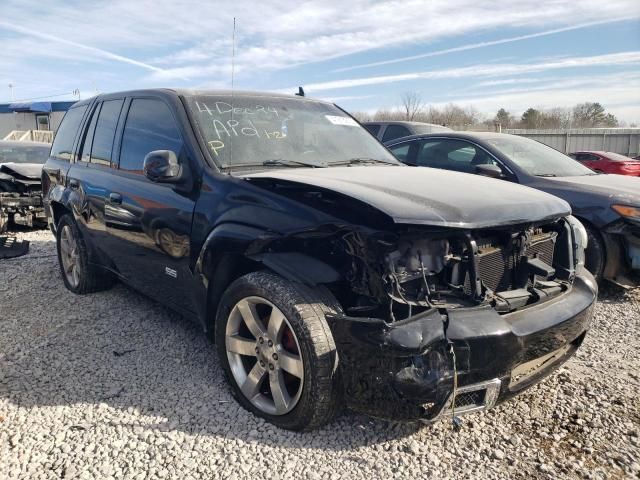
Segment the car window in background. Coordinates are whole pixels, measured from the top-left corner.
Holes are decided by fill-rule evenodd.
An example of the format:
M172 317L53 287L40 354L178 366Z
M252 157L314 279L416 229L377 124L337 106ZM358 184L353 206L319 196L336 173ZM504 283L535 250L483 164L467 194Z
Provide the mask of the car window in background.
M333 164L343 164L353 159L363 159L398 164L397 160L357 122L334 105L322 102L282 97L255 97L239 96L234 98L218 96L190 96L187 101L204 139L217 164L222 168L250 166L260 166L274 162L279 165L290 162L321 166Z
M535 176L556 177L575 176L594 175L594 172L573 159L542 143L524 137L506 136L487 138L485 141L508 157L517 165L529 174Z
M16 163L29 163L44 164L48 158L50 149L49 145L38 146L28 145L4 145L0 141L0 163L7 163L11 162Z
M409 161L410 143L406 143L392 147L390 147L390 151L393 153L396 158L405 163Z
M156 150L169 150L174 152L179 158L183 143L178 127L168 106L163 101L152 99L133 99L127 117L124 129L120 156L119 169L133 173L142 174L144 158L149 153Z
M480 148L466 141L454 139L438 139L420 142L421 144L417 154L416 161L416 165L475 174L477 165L488 164L497 165L492 157Z
M103 102L97 120L96 127L91 150L90 162L109 166L112 158L112 150L116 128L121 109L123 104L123 100L111 100Z
M388 125L383 135L382 142L404 137L411 135L411 133L406 127L398 125Z
M375 136L377 136L380 130L381 126L379 125L365 125L365 127L369 132Z
M72 108L67 112L56 134L51 150L51 156L62 160L71 161L73 154L73 146L76 134L78 130L87 106L83 106Z

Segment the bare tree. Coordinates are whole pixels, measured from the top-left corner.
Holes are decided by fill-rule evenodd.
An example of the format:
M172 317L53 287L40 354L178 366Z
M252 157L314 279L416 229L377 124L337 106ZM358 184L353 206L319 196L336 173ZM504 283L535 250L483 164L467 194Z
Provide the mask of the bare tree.
M405 120L413 121L423 108L424 105L421 96L418 92L414 91L404 92L401 97L402 105L405 115Z

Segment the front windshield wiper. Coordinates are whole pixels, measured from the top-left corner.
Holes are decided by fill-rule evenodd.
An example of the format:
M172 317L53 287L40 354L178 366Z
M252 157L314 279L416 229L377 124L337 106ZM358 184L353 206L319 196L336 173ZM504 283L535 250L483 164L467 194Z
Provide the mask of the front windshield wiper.
M332 165L341 164L351 165L354 164L379 163L383 163L389 165L399 165L399 163L383 160L366 157L355 157L349 159L345 161L336 162L332 162Z
M534 176L541 177L557 177L558 175L550 173L546 173L548 174L537 174Z
M309 162L297 160L283 159L277 158L279 159L268 159L263 161L262 164L264 166L309 166L315 168L321 168L326 167L326 165L313 162Z

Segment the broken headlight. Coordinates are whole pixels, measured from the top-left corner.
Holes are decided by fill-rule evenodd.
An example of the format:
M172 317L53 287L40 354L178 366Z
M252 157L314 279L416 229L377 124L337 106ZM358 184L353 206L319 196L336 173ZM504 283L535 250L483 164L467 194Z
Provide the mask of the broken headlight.
M568 216L566 219L570 226L572 231L573 238L574 244L573 242L574 256L576 269L580 270L584 267L585 259L585 250L588 244L588 237L586 229L580 221L573 216Z

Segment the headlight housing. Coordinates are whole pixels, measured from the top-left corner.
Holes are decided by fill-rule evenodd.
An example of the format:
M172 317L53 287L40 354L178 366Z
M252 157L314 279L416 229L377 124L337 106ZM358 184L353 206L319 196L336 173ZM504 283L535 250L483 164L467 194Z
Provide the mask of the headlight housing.
M576 268L580 269L584 267L585 259L585 250L588 245L588 237L587 232L583 224L578 219L573 216L568 216L566 219L570 226L572 231L574 252L574 259Z
M618 204L614 204L610 207L622 217L638 221L640 221L640 207L627 205Z

